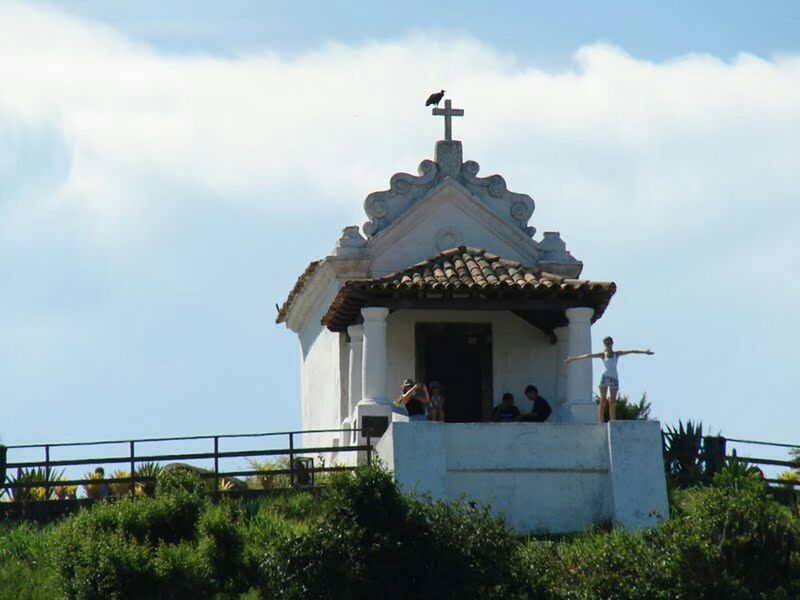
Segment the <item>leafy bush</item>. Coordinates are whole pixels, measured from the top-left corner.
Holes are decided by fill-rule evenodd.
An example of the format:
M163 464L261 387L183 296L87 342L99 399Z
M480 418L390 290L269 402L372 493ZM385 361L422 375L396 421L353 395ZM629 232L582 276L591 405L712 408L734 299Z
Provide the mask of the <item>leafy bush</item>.
M372 598L378 589L385 598L433 597L460 598L470 595L483 598L502 597L510 587L512 578L510 557L514 547L514 540L501 521L490 516L487 510L464 503L438 503L401 494L392 476L375 467L365 467L350 475L335 475L322 503L318 520L308 531L281 537L271 549L266 549L261 571L266 593L283 598Z
M28 523L13 525L6 523L0 523L0 599L14 599L49 600L59 596L60 584L57 574L49 567L49 527L42 527Z
M178 467L162 471L157 478L155 493L156 497L178 497L193 496L201 499L206 492L204 483L197 473L188 468L177 466Z
M113 502L101 503L59 523L53 534L53 558L67 597L76 599L108 597L125 598L163 598L204 596L199 591L216 591L212 579L214 568L207 560L208 555L198 551L198 523L202 522L201 513L210 506L202 495L202 482L192 474L177 470L160 475L157 486L157 498L123 498Z
M647 394L644 392L638 402L631 401L628 395L621 394L617 397L616 404L616 411L615 415L617 420L652 420L651 412L652 408L651 404L647 399ZM600 397L595 394L594 399L595 403L599 405Z
M203 484L192 474L162 473L156 498L126 498L94 505L48 529L24 525L11 530L0 524L0 598L234 598L374 598L377 590L385 599L400 598L648 599L800 598L800 518L774 501L761 480L747 474L746 465L729 464L707 488L673 489L673 517L651 530L634 533L617 530L590 532L543 541L516 538L486 508L463 502L439 502L400 493L392 476L371 466L350 474L336 474L321 500L304 491L256 501L225 500L216 505L198 493Z
M675 517L661 528L667 543L679 558L677 571L681 576L680 585L688 597L709 598L751 598L764 596L773 597L796 597L800 592L800 524L790 511L770 498L764 485L759 479L750 477L743 480L743 484L736 489L724 485L689 491L680 498Z
M218 588L231 592L246 592L246 579L243 573L244 542L243 513L239 506L231 502L224 502L218 505L208 505L200 517L198 525L199 544L198 549L203 563L210 566L210 575Z

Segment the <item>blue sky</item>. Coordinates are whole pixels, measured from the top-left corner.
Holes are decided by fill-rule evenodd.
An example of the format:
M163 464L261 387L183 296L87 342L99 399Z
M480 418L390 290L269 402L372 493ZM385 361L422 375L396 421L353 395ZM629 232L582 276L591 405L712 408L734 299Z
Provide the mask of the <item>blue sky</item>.
M363 222L362 198L431 155L441 127L420 105L429 92L444 86L468 115L454 125L467 157L506 177L512 190L531 194L538 204L531 223L540 231L559 230L590 278L616 280L620 290L595 331L595 340L612 333L621 346L654 347L655 358L630 358L620 367L626 391L635 397L646 391L662 421L696 419L730 436L797 442L795 424L800 417L793 371L800 291L797 247L800 138L800 12L795 3L556 3L510 3L499 9L484 3L338 3L92 2L0 3L0 223L0 437L5 443L291 429L299 426L299 350L293 334L274 324L275 308L308 262L329 253L343 226Z

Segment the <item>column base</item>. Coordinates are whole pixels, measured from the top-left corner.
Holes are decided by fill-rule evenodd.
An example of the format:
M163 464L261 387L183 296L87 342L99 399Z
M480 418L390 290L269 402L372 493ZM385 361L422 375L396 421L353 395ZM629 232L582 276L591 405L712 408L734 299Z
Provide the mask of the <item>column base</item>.
M567 402L560 406L560 419L562 422L575 423L597 423L597 404L593 402Z
M358 434L359 443L366 443L365 429L372 429L370 437L374 440L382 436L383 432L390 426L392 422L403 421L408 421L408 417L404 409L389 403L366 399L359 402L355 411L355 421L353 426L362 430ZM367 417L366 424L364 418Z

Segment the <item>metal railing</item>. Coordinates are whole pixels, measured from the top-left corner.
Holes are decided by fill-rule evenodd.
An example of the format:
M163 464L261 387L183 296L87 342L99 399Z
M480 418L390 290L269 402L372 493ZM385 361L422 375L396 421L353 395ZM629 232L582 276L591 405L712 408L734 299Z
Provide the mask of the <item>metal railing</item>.
M800 468L800 463L796 460L785 460L744 455L739 455L737 452L736 459L752 465L761 466L778 466L796 470ZM791 444L732 438L723 438L728 442L740 444L769 447L786 448L788 449L800 448L800 444ZM770 484L779 484L785 486L796 487L800 486L800 481L764 477L764 481Z
M697 484L709 479L724 466L726 462L734 460L756 467L783 467L789 470L800 470L800 460L771 458L755 456L750 454L740 454L735 451L731 454L729 444L739 444L766 447L784 448L789 449L800 448L800 444L791 444L725 437L721 436L699 436L694 436L694 443L688 444L685 450L688 456L685 456L686 464L696 464L700 470L696 473ZM784 479L764 476L763 480L771 486L776 487L782 486L792 488L800 487L800 480ZM673 432L661 432L666 442L672 440L677 434ZM664 466L669 470L670 464Z
M354 445L312 446L297 446L297 439L307 435L346 434L348 440L357 429L319 429L315 430L258 433L106 440L101 441L11 445L4 447L7 454L6 476L0 485L0 491L13 491L16 497L20 496L19 492L33 488L43 490L44 499L50 499L55 488L70 486L91 486L121 484L129 486L129 494L134 495L143 484L154 484L155 476L141 474L137 466L146 463L164 464L179 462L197 472L201 478L212 481L212 492L224 492L219 483L242 477L287 477L290 487L314 485L318 474L352 470L355 466L325 465L325 457L330 456L363 452L367 463L371 464L373 448L371 438L366 433L364 443ZM63 477L65 469L85 465L125 465L129 473L124 477ZM285 437L285 446L239 450L220 450L220 442L235 440L252 440L279 439ZM143 450L143 446L155 443L177 445L182 442L210 443L212 449L204 451L154 453ZM284 464L274 463L269 470L260 469L250 463L249 468L220 469L220 462L239 459L252 461L257 458L287 458ZM117 454L83 452L78 458L54 458L54 451L70 448L83 449L113 445L126 447L126 452ZM12 460L17 453L41 450L43 460ZM28 480L23 476L37 469L43 476L38 480ZM188 463L198 461L211 461L205 468ZM322 458L321 465L315 465L310 455Z

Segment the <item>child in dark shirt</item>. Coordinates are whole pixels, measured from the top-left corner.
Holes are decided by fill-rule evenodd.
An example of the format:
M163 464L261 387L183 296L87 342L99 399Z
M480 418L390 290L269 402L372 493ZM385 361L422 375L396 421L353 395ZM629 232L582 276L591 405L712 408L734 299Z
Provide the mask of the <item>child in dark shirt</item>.
M492 420L499 422L509 422L517 420L520 414L519 409L514 404L514 396L510 393L505 393L502 397L501 403L495 407L492 413Z

